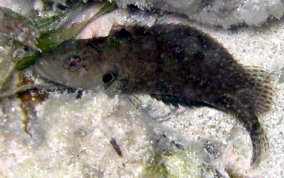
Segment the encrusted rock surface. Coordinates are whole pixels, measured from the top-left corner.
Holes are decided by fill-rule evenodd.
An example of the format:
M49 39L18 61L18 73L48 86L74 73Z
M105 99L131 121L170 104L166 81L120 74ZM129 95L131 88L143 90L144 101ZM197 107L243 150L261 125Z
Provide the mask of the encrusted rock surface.
M205 0L207 1L199 0L139 0L141 1L133 0L112 0L117 2L120 6L124 7L130 4L134 4L141 8L147 9L152 8L167 10L167 11L180 13L186 15L189 19L203 24L217 26L221 26L227 28L233 25L238 25L243 23L252 26L259 26L266 22L270 17L275 19L279 19L283 16L284 10L284 2L280 0L271 0L267 1L259 0L229 0L231 1L223 0Z

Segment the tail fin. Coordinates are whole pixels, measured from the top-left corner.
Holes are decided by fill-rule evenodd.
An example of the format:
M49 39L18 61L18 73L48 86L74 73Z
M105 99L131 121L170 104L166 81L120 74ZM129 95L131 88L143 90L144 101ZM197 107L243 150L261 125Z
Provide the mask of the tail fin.
M271 81L272 81L270 75L265 71L260 68L254 67L246 67L246 73L247 77L251 84L250 88L243 89L238 91L234 97L235 103L239 109L233 112L237 115L239 120L243 123L250 135L252 142L253 148L252 165L257 165L261 161L265 154L267 154L269 147L268 140L266 136L265 132L260 123L257 117L269 111L273 100L273 89Z
M241 122L248 132L252 141L253 151L251 163L252 166L257 166L260 162L265 156L268 152L269 148L268 140L266 136L265 132L260 123L256 114L248 108L245 107L241 105L235 100L231 98L229 100L227 97L226 101L228 102L226 105L230 107L225 109L237 117L237 119Z
M261 126L256 116L252 116L252 118L250 118L251 122L251 124L250 122L251 127L246 129L250 132L251 141L252 139L253 153L252 158L251 165L258 165L263 158L265 157L268 152L269 148L269 143L264 130Z
M252 67L254 68L248 68L242 76L243 81L233 92L224 94L212 103L218 108L219 108L236 116L241 122L249 133L252 141L253 148L252 165L255 166L259 163L268 150L268 141L265 132L260 123L258 119L259 116L269 111L272 102L273 90L270 76L264 71L258 68Z
M270 75L265 71L260 68L256 67L246 67L246 76L251 85L250 87L238 91L234 97L235 103L238 109L234 111L238 118L244 125L249 133L252 141L253 149L253 153L252 160L251 164L254 166L259 164L262 159L268 152L269 147L268 140L266 136L265 132L260 123L257 117L269 111L273 100L273 89L271 81L272 81Z

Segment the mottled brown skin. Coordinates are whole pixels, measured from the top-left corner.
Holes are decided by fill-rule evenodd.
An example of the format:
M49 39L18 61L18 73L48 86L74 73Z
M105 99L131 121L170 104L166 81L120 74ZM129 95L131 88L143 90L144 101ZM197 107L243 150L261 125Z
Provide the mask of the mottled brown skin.
M270 80L264 72L260 70L247 69L236 62L226 49L213 39L207 35L191 27L182 25L156 25L152 27L129 27L116 32L108 37L90 40L68 41L58 47L59 48L43 56L35 66L35 70L42 76L53 81L70 87L88 89L103 89L110 94L148 94L157 99L169 104L190 106L195 105L203 105L213 107L234 115L240 120L250 134L253 145L253 163L258 163L260 157L267 147L267 143L264 131L261 126L258 120L258 116L264 112L268 111L271 100L271 94ZM77 69L66 67L66 61L70 60L70 57L75 55L81 59Z

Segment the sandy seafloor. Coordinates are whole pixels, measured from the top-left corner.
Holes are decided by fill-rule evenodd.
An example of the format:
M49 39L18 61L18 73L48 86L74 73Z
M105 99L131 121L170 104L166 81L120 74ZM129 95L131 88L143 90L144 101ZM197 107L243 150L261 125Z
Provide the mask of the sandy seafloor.
M28 126L30 135L23 130L18 98L1 99L0 122L0 177L156 177L160 176L193 177L213 177L215 169L215 178L219 174L244 177L269 177L273 178L284 177L284 136L283 132L284 124L284 28L284 20L272 22L267 25L257 28L256 27L242 28L234 32L212 27L200 27L206 32L218 39L241 64L252 66L259 66L273 74L276 86L275 95L275 101L270 112L259 119L267 133L270 144L270 152L257 168L249 171L249 165L251 153L251 146L248 134L240 124L231 116L210 108L181 108L177 110L173 109L170 115L157 119L172 108L146 96L140 96L141 103L136 107L129 101L127 96L116 96L111 98L102 93L84 92L80 99L76 99L76 94L72 94L56 92L52 93L46 101L36 107L37 116L29 122ZM115 140L121 151L122 157L117 153L110 141ZM147 103L152 110L147 109Z

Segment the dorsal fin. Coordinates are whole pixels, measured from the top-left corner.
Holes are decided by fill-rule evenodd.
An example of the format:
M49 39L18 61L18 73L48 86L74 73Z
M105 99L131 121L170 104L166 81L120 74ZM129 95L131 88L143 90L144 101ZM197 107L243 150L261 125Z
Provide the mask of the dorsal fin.
M254 105L254 113L258 116L267 112L270 110L272 102L273 102L273 92L274 94L271 76L270 74L259 67L254 66L252 67L246 67L246 75L250 78L248 79L254 83L252 96L255 104ZM240 91L239 96L244 95L248 96L251 93L244 91Z

